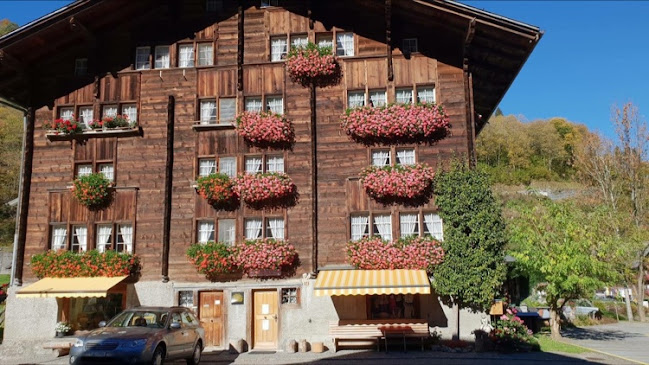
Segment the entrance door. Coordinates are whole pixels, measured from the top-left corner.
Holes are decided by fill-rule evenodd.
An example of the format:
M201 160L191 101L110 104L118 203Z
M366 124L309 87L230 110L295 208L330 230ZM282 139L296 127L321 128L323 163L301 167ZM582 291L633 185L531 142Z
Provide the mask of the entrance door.
M223 292L200 292L199 305L200 305L199 312L200 322L205 331L205 346L210 346L223 347L223 321Z
M253 303L254 309L253 339L254 337L253 349L277 349L278 337L278 295L277 290L260 290L254 292Z

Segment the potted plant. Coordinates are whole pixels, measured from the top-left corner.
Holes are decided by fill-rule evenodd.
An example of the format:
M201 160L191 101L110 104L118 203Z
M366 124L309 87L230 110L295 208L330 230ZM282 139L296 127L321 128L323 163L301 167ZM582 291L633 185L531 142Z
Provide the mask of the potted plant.
M297 253L294 246L285 241L281 241L269 238L248 240L240 244L235 247L235 261L238 267L250 277L260 277L281 276L282 272L293 267L297 260Z
M233 249L225 243L217 242L208 242L206 243L198 243L191 245L187 251L187 256L192 264L194 264L198 272L205 275L207 279L214 281L220 276L231 273L238 269L233 256Z
M275 208L290 207L296 205L298 196L297 188L288 175L281 173L258 173L256 174L243 174L238 177L236 182L235 191L244 202L250 207L254 209Z
M66 120L60 118L52 121L48 121L43 124L43 128L49 132L57 135L61 134L68 135L74 134L78 134L83 132L83 128L74 115L69 119L64 119Z
M290 79L294 82L306 87L313 85L320 87L324 87L338 84L342 78L341 69L330 47L320 47L313 43L309 42L305 47L292 47L287 56L286 66Z
M250 145L263 148L290 149L294 143L295 137L294 129L292 124L285 116L270 112L245 112L236 117L236 129L239 135Z
M344 131L355 141L369 146L379 144L392 145L410 143L434 143L448 136L450 132L449 118L441 105L429 104L394 104L383 107L361 107L347 110L345 115L341 116L341 125Z
M112 186L112 182L105 177L102 173L93 173L79 177L75 180L71 189L72 193L81 204L92 210L99 210L108 206L111 202L113 193Z
M196 190L199 195L208 201L208 202L214 209L230 211L236 210L239 206L239 198L234 189L235 184L229 176L221 173L217 173L202 177L197 180Z
M61 338L63 337L70 332L72 328L71 327L68 322L62 321L57 323L55 327L56 335L57 338Z
M360 181L369 197L384 205L395 204L399 204L411 206L418 206L428 202L432 194L434 173L432 168L425 164L422 163L413 165L402 165L379 167L374 166L364 169L360 175Z

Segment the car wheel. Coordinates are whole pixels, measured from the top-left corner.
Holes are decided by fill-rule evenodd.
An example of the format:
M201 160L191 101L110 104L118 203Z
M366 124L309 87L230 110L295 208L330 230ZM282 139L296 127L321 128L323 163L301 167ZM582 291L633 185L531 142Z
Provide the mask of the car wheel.
M199 341L195 346L193 352L192 357L187 359L186 360L188 365L197 365L200 363L201 355L201 345Z
M162 365L164 362L164 354L165 356L164 350L161 346L157 346L155 350L152 357L152 365Z

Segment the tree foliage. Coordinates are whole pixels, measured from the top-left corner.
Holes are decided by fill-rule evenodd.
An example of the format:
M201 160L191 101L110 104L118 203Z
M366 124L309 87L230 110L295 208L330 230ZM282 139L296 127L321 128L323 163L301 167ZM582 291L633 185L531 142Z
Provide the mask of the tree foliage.
M22 141L22 115L19 111L2 106L0 106L0 245L8 245L12 243L13 239L15 224L15 208L10 208L4 205L18 196L18 188L19 182Z
M443 247L446 254L445 259L437 268L435 272L434 286L437 293L449 297L462 308L471 308L477 310L484 310L492 304L495 296L499 292L506 273L503 250L506 243L505 225L501 215L500 207L496 202L490 189L488 177L484 173L469 168L463 164L455 162L448 171L440 173L436 178L435 185L436 203L444 223L444 238Z
M14 23L7 19L4 19L0 20L0 36L2 36L18 28L18 24Z

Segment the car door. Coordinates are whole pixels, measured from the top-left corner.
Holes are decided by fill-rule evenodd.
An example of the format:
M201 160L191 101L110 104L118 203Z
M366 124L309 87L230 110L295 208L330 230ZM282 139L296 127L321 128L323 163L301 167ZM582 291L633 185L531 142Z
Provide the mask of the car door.
M183 328L181 314L178 312L172 312L170 320L168 326L169 332L167 336L167 358L176 358L181 356L183 350L185 338L183 332L185 329ZM176 323L180 324L181 328L175 329L171 328L172 323Z
M184 339L183 354L190 356L193 354L193 348L198 336L197 329L198 323L194 316L192 316L190 312L187 310L181 313L182 323L183 321L183 327L185 331L184 335Z

